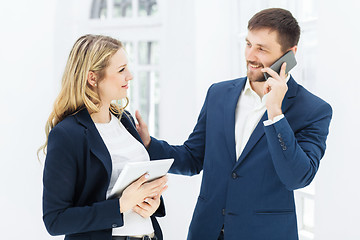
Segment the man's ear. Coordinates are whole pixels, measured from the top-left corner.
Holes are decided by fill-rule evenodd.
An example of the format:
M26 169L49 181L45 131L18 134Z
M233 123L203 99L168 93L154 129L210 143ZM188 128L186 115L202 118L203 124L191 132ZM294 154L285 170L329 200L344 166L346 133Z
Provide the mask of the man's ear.
M90 86L95 87L97 87L97 78L96 74L92 71L89 71L88 74L87 78L87 82L88 82Z
M292 50L294 53L295 55L297 51L297 45L296 45L291 48L289 49Z

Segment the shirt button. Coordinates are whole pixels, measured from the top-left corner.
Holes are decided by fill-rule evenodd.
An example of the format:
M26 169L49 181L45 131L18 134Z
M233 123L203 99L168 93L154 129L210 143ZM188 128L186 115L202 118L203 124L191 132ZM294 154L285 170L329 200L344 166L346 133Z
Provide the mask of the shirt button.
M225 216L225 209L222 209L222 215Z
M285 151L287 148L288 147L284 146L281 148Z
M232 178L235 179L238 177L236 173L234 171L232 174Z
M284 144L286 143L282 142L279 144L283 147L286 145Z
M112 228L116 228L117 226L117 224L112 224Z

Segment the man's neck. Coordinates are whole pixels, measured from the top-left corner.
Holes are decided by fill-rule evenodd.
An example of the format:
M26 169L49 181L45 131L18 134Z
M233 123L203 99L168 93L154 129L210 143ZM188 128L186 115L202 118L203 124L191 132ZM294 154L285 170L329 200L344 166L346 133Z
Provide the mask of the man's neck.
M264 88L263 90L265 82L257 82L249 81L251 87L253 91L255 91L260 98L262 98L264 95Z
M253 91L255 91L260 98L264 98L262 97L266 94L264 94L264 90L265 80L264 82L252 81L251 82L248 78L251 87ZM290 77L290 75L288 74L286 75L287 81L288 81Z

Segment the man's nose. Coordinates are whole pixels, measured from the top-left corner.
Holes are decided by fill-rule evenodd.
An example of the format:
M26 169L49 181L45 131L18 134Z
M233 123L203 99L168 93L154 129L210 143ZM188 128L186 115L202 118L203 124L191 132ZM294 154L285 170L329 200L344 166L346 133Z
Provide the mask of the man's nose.
M254 48L251 48L247 49L245 56L247 61L250 61L255 62L257 59L256 55L255 50Z

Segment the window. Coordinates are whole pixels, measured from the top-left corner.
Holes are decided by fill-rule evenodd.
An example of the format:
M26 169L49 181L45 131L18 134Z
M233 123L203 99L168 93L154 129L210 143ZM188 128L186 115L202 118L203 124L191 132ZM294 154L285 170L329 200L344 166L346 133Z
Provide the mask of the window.
M139 16L150 16L156 14L157 10L157 4L156 0L139 0Z
M91 14L90 18L94 19L99 18L105 18L107 15L107 1L105 0L96 0L92 2Z
M117 18L121 17L125 18L126 17L132 17L132 1L130 0L114 0L113 7L113 18Z
M160 39L162 26L159 14L160 12L158 0L93 0L90 16L88 23L89 31L114 37L122 41L129 56L129 66L134 76L134 80L130 82L130 86L128 94L130 102L127 108L132 114L138 109L148 125L150 134L156 137L159 136L159 124L160 76L160 66L161 62L160 55Z
M301 33L299 45L299 50L296 55L298 62L298 66L291 71L297 82L305 86L310 90L314 90L316 79L317 46L318 46L316 26L317 26L317 7L314 0L305 0L301 1L291 0L254 0L250 5L248 1L242 0L237 0L237 17L236 21L240 24L237 27L237 52L235 58L239 66L239 74L242 76L246 75L246 64L244 56L245 42L248 20L257 12L265 8L276 7L284 8L290 10L294 16L298 21L301 28ZM311 185L305 188L295 191L295 196L297 211L300 240L314 240L314 216L315 204L314 200L315 192L315 181Z
M124 43L126 49L130 58L130 68L132 69L134 76L134 81L130 84L134 87L130 87L129 97L130 101L129 108L132 113L137 109L140 111L145 122L148 123L149 129L152 135L157 136L159 135L159 117L160 83L160 77L159 66L160 62L159 55L159 42L156 40L148 40L146 41L129 41Z
M128 18L132 19L142 17L152 17L157 15L158 11L158 4L157 0L93 0L90 18L93 19L105 19L103 18L111 19L124 18Z

